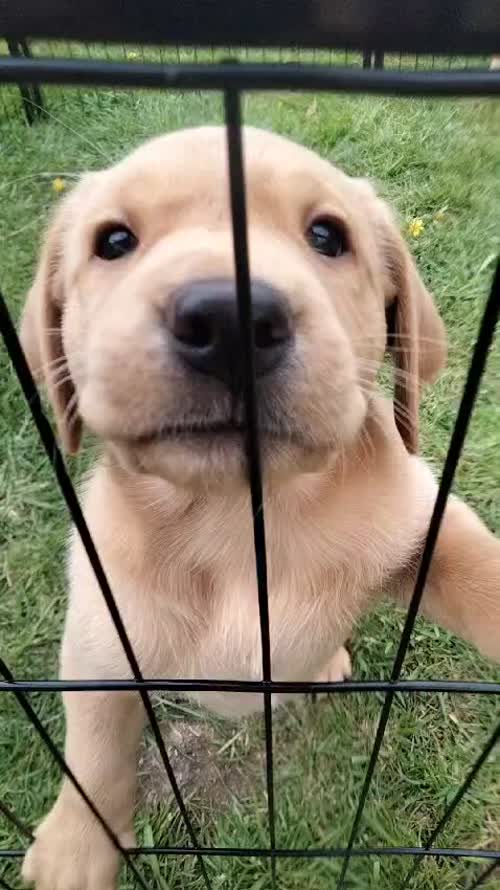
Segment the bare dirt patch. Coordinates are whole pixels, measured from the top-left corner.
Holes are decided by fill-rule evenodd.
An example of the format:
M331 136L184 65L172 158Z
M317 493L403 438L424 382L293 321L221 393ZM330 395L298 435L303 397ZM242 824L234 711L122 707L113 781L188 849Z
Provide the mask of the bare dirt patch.
M261 760L259 753L254 750L247 754L242 749L233 756L228 756L231 739L231 730L226 740L220 738L220 733L207 721L176 720L160 722L160 727L170 761L180 789L185 799L195 799L206 807L220 809L233 798L241 799L251 796L258 784L262 781ZM147 739L143 744L139 760L139 804L148 808L168 804L173 795L158 749L154 741ZM233 728L235 738L239 735Z

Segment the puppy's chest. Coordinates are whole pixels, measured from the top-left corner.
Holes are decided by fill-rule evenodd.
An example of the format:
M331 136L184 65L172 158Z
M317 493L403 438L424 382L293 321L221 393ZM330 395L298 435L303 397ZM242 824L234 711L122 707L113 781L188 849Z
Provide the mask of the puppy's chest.
M366 599L366 585L356 587L356 574L333 570L320 570L317 565L308 570L281 571L278 579L270 568L268 588L269 634L273 678L282 680L313 679L325 662L343 642ZM208 609L206 622L194 655L195 662L193 666L201 676L255 680L262 679L262 619L254 567L247 571L236 574L214 589Z
M381 589L392 572L405 557L406 548L411 548L410 534L404 543L397 537L395 528L379 530L372 523L369 538L359 523L342 535L337 525L335 536L318 527L315 536L289 533L276 542L271 532L268 537L268 592L272 677L283 680L312 680L347 637L353 625L373 595ZM193 667L201 676L243 679L262 679L262 636L253 547L239 549L238 558L231 558L215 573L203 631L195 650Z

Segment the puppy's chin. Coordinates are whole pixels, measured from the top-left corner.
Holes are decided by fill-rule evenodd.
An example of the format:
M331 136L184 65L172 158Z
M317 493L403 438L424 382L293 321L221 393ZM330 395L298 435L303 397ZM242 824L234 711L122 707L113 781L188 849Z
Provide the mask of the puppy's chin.
M185 416L168 426L163 422L158 423L157 432L136 432L131 431L130 412L125 426L123 416L110 425L110 412L94 411L92 419L88 414L84 417L85 424L104 442L110 456L129 473L156 476L177 486L195 491L232 491L248 484L247 432L239 417L236 421L222 420L208 422L195 417L187 420ZM303 421L296 424L292 413L259 419L259 442L262 474L266 486L282 484L303 474L316 473L329 469L339 457L344 458L361 430L366 416L367 401L360 388L352 388L329 409L317 411L310 404L308 413L297 411L297 417ZM106 426L99 423L105 417Z
M185 441L165 440L143 443L110 443L109 447L116 461L129 472L157 476L175 485L198 492L205 491L231 492L247 485L248 471L244 432L237 431L233 434L208 440L204 436L200 442L196 437ZM335 460L336 450L330 445L312 447L261 435L260 446L262 474L266 484L279 484L304 473L315 473L327 467Z

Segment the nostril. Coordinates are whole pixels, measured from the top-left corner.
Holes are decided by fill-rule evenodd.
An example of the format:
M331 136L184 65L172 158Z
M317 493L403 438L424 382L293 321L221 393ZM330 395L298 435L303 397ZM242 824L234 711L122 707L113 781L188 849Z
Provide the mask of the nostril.
M254 326L254 339L255 347L259 349L267 349L272 348L286 341L290 337L289 327L286 321L282 319L262 320L256 322Z
M213 328L209 321L202 313L178 313L176 318L173 332L176 339L182 343L189 346L200 349L208 347L213 343L214 335Z
M254 306L254 341L257 349L266 350L274 349L286 343L291 337L291 322L286 308L278 298L271 292L270 294L265 293L262 298L256 300Z

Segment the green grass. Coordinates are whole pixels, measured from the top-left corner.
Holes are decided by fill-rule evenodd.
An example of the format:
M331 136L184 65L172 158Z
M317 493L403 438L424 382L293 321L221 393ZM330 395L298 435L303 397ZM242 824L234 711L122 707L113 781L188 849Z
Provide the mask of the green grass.
M245 109L247 120L302 141L354 174L370 175L400 212L403 227L413 216L424 219L424 233L412 243L422 274L434 291L450 334L449 368L426 396L422 409L423 451L439 472L452 429L471 346L474 342L498 244L500 193L499 109L491 101L429 101L279 94L249 97ZM48 208L57 199L51 183L57 174L70 182L80 171L110 163L146 137L190 124L221 121L220 97L202 94L96 92L46 89L49 118L28 130L15 112L16 92L8 89L2 98L9 111L0 127L0 282L16 317L33 273L36 252ZM55 677L65 604L64 551L69 523L6 357L0 349L0 652L19 678ZM498 720L498 706L493 699L469 696L413 696L397 697L362 823L360 845L419 845L440 815ZM320 700L316 706L300 701L275 720L277 842L280 847L341 846L347 839L378 719L381 697L361 695ZM257 718L236 728L210 718L210 756L226 779L235 772L242 782L215 802L199 791L192 794L191 807L206 844L246 846L268 844L266 803L261 756L262 724ZM34 825L54 799L58 772L11 696L0 696L0 797L29 823ZM494 346L455 487L500 534L500 348ZM405 665L405 677L498 679L498 671L462 642L420 620ZM500 848L500 772L493 755L440 840L443 845ZM361 625L353 643L356 678L387 677L402 626L403 615L384 607ZM187 841L178 814L159 788L155 803L140 809L137 821L140 841L173 844ZM216 887L255 890L270 886L268 864L252 859L215 859L207 864ZM278 862L279 885L290 890L333 888L339 862L294 859ZM354 860L349 872L348 888L397 890L410 862L406 859ZM160 861L150 857L142 865L152 887L203 887L193 859ZM428 861L423 865L413 886L422 890L457 890L480 865ZM63 740L62 710L57 695L31 696L38 714L59 742ZM202 728L205 718L192 708L159 703L161 720L187 720ZM25 841L0 815L0 847L22 847ZM19 887L18 864L4 863L0 870L14 887ZM91 448L71 464L75 480L91 458ZM123 888L133 886L124 875Z

